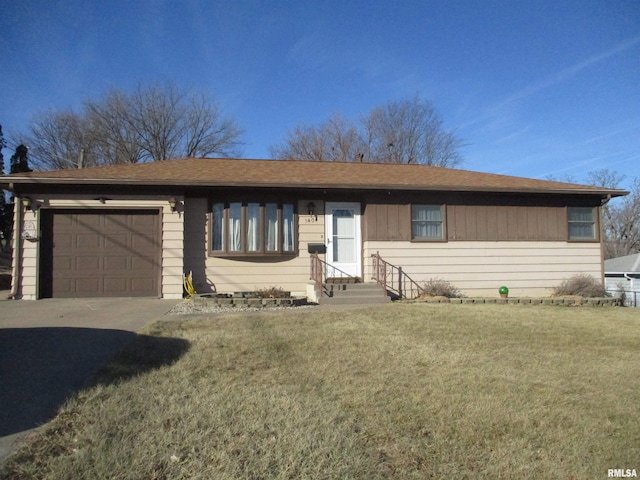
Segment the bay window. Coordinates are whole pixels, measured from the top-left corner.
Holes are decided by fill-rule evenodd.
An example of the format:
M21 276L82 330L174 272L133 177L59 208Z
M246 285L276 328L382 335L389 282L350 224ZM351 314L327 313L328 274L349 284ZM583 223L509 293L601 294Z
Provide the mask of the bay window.
M211 255L220 256L283 255L294 255L296 251L296 219L294 205L290 203L228 202L214 202L211 206L210 214L209 243L209 251Z

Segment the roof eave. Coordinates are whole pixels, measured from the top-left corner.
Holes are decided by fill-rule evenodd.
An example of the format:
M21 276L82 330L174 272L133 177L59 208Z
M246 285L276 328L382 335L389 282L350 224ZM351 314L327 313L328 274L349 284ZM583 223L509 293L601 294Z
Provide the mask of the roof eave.
M144 186L202 187L221 188L225 187L278 188L326 190L344 190L348 189L369 190L424 191L454 191L494 193L564 194L594 195L604 197L611 196L611 198L628 195L629 191L610 189L597 190L587 189L565 189L513 188L482 186L450 185L436 185L430 186L411 184L372 185L352 183L337 184L333 183L309 184L294 184L282 182L229 182L185 181L169 179L159 180L87 178L86 179L66 178L30 177L12 177L6 182L0 182L0 186L13 191L15 184L68 185L121 185Z

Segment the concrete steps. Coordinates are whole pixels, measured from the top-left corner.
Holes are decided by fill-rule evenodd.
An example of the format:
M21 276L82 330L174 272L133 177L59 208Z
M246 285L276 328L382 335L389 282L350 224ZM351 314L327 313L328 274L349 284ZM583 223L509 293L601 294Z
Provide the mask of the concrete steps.
M383 290L381 286L376 283L345 283L343 284L325 284L324 289L325 294L321 298L319 303L322 305L359 305L380 304L387 303L391 301L390 297Z

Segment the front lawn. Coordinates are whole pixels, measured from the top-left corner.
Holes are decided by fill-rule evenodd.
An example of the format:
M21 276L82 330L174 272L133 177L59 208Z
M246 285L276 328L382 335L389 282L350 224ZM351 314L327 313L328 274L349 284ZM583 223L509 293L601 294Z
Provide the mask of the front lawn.
M309 309L177 318L157 323L102 373L96 385L70 400L40 436L6 463L3 478L102 479L298 479L464 478L573 479L607 478L608 468L640 469L640 309L501 305L391 305L367 309L331 310ZM153 336L184 339L179 355L166 346L154 352Z

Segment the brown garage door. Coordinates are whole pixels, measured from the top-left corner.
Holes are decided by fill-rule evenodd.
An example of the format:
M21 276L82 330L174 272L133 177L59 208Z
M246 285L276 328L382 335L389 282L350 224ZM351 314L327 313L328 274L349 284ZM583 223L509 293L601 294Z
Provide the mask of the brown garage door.
M158 210L112 210L104 211L68 210L49 210L42 212L41 276L40 291L42 297L107 297L130 296L159 296L161 246L160 216Z

